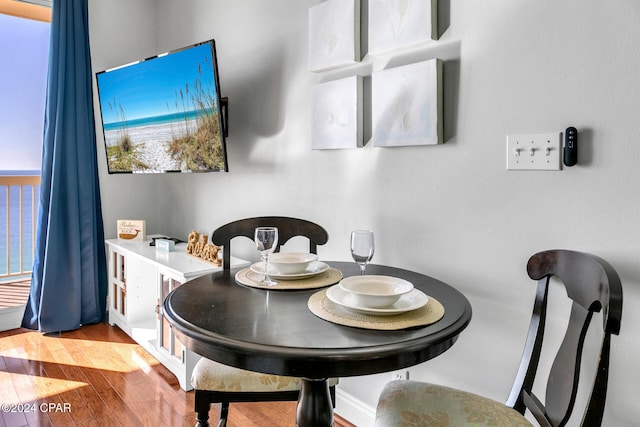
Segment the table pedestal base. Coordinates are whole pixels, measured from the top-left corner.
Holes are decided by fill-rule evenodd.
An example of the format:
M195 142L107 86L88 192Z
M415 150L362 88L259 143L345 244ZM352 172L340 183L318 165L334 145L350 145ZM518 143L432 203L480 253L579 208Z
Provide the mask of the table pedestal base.
M328 380L318 380L303 378L302 385L297 406L297 418L296 423L297 427L331 427L334 425L333 420L333 406L329 390Z

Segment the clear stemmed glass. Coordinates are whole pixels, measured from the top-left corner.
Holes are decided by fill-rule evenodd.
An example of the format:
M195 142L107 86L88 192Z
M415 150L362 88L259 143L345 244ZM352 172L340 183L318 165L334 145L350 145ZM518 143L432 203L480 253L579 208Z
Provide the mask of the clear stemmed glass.
M359 264L361 272L361 276L365 274L365 270L367 265L373 257L375 247L374 244L374 235L373 231L365 230L356 230L351 233L351 242L350 247L352 256L355 262Z
M254 239L257 249L261 254L262 261L264 265L265 272L263 280L259 284L261 285L272 286L277 284L277 282L271 279L269 275L269 256L276 249L278 242L278 229L275 227L257 227L255 230L255 235Z

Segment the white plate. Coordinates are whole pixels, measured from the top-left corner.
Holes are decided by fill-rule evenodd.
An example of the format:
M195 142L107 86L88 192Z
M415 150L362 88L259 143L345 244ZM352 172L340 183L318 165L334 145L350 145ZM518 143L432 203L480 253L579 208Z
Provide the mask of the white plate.
M390 306L385 308L374 308L364 307L358 304L352 294L345 291L338 285L334 285L329 288L326 294L329 300L341 306L364 314L382 316L388 316L400 314L421 308L427 304L429 297L418 289L414 289L410 292L400 297L400 299Z
M309 278L322 273L329 269L329 265L320 261L315 261L310 263L306 270L301 273L291 274L280 274L273 265L269 265L270 275L273 279L285 280L296 280ZM257 262L250 266L250 270L258 274L265 274L264 262Z

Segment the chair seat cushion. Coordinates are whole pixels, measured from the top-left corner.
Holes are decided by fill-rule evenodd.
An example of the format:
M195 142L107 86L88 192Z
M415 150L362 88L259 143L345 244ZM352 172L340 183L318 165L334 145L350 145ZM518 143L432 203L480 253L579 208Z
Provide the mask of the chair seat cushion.
M458 426L529 427L533 426L525 417L515 410L493 400L475 394L446 387L415 381L393 381L385 386L378 402L375 424L376 427L401 427L427 426L441 427Z
M205 358L201 358L193 369L191 380L192 386L197 390L201 390L227 392L258 392L291 391L299 390L301 386L301 379L296 377L283 376L260 373L241 369L225 365ZM329 379L329 385L332 386L338 383L337 379Z

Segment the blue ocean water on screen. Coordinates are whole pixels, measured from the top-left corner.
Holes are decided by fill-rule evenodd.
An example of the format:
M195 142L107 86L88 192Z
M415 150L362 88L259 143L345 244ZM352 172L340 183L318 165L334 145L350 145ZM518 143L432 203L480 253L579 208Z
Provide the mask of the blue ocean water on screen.
M107 131L127 128L131 128L154 125L172 123L176 122L193 120L206 114L203 110L196 110L192 111L173 113L163 115L127 120L123 122L118 122L106 123L103 125L105 133ZM208 109L208 113L213 110Z
M16 186L9 187L0 185L0 276L10 274L20 273L20 187ZM32 254L33 248L33 237L32 226L35 220L33 216L32 196L33 190L31 186L24 186L22 195L23 201L22 224L23 241L22 254L22 271L28 271L32 270L33 258ZM10 271L7 271L7 190L9 194L9 204L10 210L9 215L10 225L8 230L10 239ZM40 171L0 171L0 176L15 175L39 175ZM35 199L37 203L39 197L38 190L36 190Z

